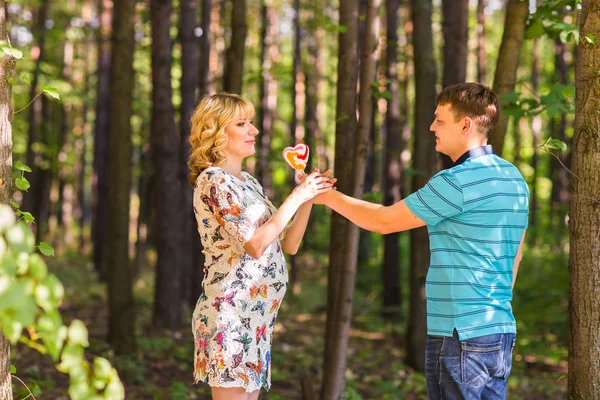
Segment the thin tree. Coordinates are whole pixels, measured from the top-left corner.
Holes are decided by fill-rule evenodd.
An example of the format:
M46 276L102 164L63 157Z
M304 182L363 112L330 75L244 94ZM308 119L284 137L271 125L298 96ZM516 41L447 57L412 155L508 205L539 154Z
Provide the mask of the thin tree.
M600 279L600 178L600 128L598 82L597 72L600 68L600 47L581 39L577 49L575 81L576 89L576 108L573 147L573 158L571 167L573 174L573 193L570 206L570 240L571 246L569 266L570 283L569 298L569 327L570 341L569 346L568 399L599 400L600 396L600 332L597 325L600 320L600 299L598 295L598 283ZM583 0L581 14L579 18L581 37L600 37L600 0Z
M111 68L109 88L109 144L108 161L110 186L108 193L108 217L107 234L104 258L108 291L109 315L109 340L116 353L131 353L135 348L135 315L132 282L132 267L128 256L129 209L130 193L132 177L131 161L132 153L132 132L130 119L132 114L133 88L133 80L134 76L133 61L135 45L134 36L135 4L137 0L120 0L114 4L111 60L118 68Z
M442 0L443 19L443 23L442 27L444 39L443 54L443 67L442 86L445 87L458 83L465 82L466 78L466 71L468 48L468 19L469 13L468 0ZM447 155L441 155L441 159L443 168L451 168L454 162Z
M335 156L334 167L338 180L337 188L344 193L353 193L353 186L352 162L354 150L354 137L357 125L356 114L356 104L357 96L356 92L358 69L358 53L357 48L358 32L359 4L358 0L340 1L339 18L339 24L346 28L339 33L338 47L336 125ZM331 218L328 280L326 332L323 371L324 376L321 397L325 399L333 398L338 399L340 392L343 388L343 382L333 382L330 377L334 376L339 361L333 359L333 355L336 336L335 326L339 311L338 295L342 273L347 264L356 264L357 251L358 229L337 213L333 213ZM355 246L349 246L345 244L350 240Z
M534 151L532 156L531 163L533 169L533 173L531 185L531 191L529 217L529 223L533 228L537 223L538 203L539 165L539 158L538 151ZM531 82L533 96L539 96L540 64L540 38L533 39ZM531 124L531 129L533 137L533 144L534 150L538 148L541 138L542 120L539 114L532 117ZM536 230L531 230L529 237L530 242L535 244L536 236Z
M227 51L223 87L225 92L241 94L242 89L244 56L245 44L247 33L247 26L246 19L247 9L246 0L232 0L231 30L232 31L230 45Z
M269 165L269 156L271 149L271 138L275 116L274 112L277 104L277 80L272 75L273 59L277 51L276 41L277 29L276 13L270 1L264 0L261 9L261 16L262 24L260 38L261 36L261 54L262 66L259 80L260 102L260 106L258 110L257 127L259 131L259 152L257 173L257 177L270 199L274 196L272 184L271 175Z
M10 204L12 199L12 194L11 190L12 184L12 118L13 114L12 95L12 85L8 83L9 78L14 79L15 75L15 63L12 57L5 54L0 59L0 204ZM13 400L10 367L10 343L4 336L0 326L0 398L4 400ZM5 0L0 0L0 41L8 43L8 36L6 6Z
M402 132L405 121L401 121L401 111L398 66L398 33L400 0L386 0L386 39L385 70L387 85L387 90L390 94L387 104L385 119L383 128L384 132L382 171L382 182L383 202L387 207L401 200L401 163L400 159L401 151L406 145L402 140ZM393 233L384 236L384 252L382 270L383 294L383 314L385 318L389 319L398 314L401 303L400 274L400 257L399 234Z
M210 82L209 81L209 66L211 46L211 20L212 0L201 0L201 31L202 33L199 39L199 52L198 85L198 96L201 97L209 93Z
M477 37L477 47L476 51L477 57L477 79L479 83L486 84L487 76L487 60L486 43L485 14L486 0L478 0L476 12L477 23L476 27Z
M300 14L300 0L294 0L294 9L295 13L294 20L294 53L292 67L291 100L292 105L290 125L289 124L290 138L290 145L293 146L298 139L298 101L297 84L301 70L301 37ZM289 282L293 294L299 294L300 290L300 283L298 277L298 268L296 255L289 256L290 266L290 271ZM291 188L295 187L295 170L289 170L288 175L288 181Z
M413 35L415 82L415 99L413 168L420 173L413 175L412 186L415 190L424 186L435 171L436 160L434 148L434 135L428 131L435 111L436 91L435 86L437 79L436 65L433 53L432 27L431 23L432 13L432 1L411 0L412 19L414 28ZM410 300L406 347L407 351L407 364L419 371L424 371L424 365L425 343L427 334L426 325L426 301L424 287L430 258L428 233L426 227L411 230Z
M181 229L183 214L176 205L181 204L180 173L180 145L175 126L171 84L172 46L169 32L170 24L164 22L170 20L172 10L172 0L152 0L150 9L152 32L152 108L151 144L152 164L155 172L154 189L154 208L155 222L153 236L157 255L153 321L156 327L174 330L180 328L182 321L181 264Z
M357 247L359 238L357 225L349 225L345 232L335 232L345 239L341 250L347 254L351 253L353 257L345 259L339 270L340 274L338 281L339 287L337 294L337 314L328 314L328 320L333 319L332 341L326 351L326 357L330 357L330 362L326 363L323 380L323 399L339 399L343 395L345 384L346 358L350 326L352 318L352 307L356 275ZM350 167L352 175L350 192L353 198L361 198L364 191L364 182L372 120L373 106L373 82L376 75L376 68L379 51L380 10L381 0L369 0L365 30L364 48L362 52L362 57L360 75L359 118L354 138L353 157L349 159L346 153L346 167ZM340 22L353 23L342 19L342 9L340 9ZM340 50L344 44L340 35ZM354 31L348 27L348 32ZM348 15L356 18L355 14ZM355 8L350 6L350 11ZM342 80L342 74L338 79ZM342 100L338 96L338 102Z
M529 10L529 4L528 0L508 0L505 20L504 31L497 61L493 87L494 92L500 95L513 92L515 87L517 75L517 70L522 46L524 39L526 21ZM501 114L500 117L490 137L489 143L492 145L496 153L501 156L508 124L508 116Z
M196 43L195 32L197 24L197 0L180 0L180 16L179 37L181 44L181 68L182 72L181 81L180 130L179 176L182 199L182 212L183 216L181 226L182 233L181 242L180 266L181 276L181 300L186 307L191 297L194 262L193 245L199 240L193 208L193 193L188 181L187 159L191 148L189 141L190 131L190 118L196 103L196 92L198 76L198 54L199 48ZM197 269L203 266L196 266Z
M107 0L98 0L98 10L100 18L100 28L97 38L97 91L95 122L92 185L92 218L91 231L93 246L93 259L96 272L104 279L105 275L103 258L107 232L108 194L109 190L108 177L109 170L108 161L109 132L108 128L109 120L109 84L111 69L111 50L110 46L112 9L112 2Z

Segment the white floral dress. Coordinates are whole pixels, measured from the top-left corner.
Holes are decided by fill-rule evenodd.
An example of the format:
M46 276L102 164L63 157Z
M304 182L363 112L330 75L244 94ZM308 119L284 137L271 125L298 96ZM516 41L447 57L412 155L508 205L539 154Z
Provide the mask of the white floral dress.
M245 182L217 167L210 167L199 174L194 191L194 208L206 260L202 294L193 313L192 327L195 345L194 382L204 382L217 387L243 387L248 392L270 387L271 365L271 346L273 329L279 307L286 291L288 279L286 264L278 238L273 242L258 260L246 255L243 245L251 238L255 231L272 217L276 209L267 198L261 186L251 175L242 172Z

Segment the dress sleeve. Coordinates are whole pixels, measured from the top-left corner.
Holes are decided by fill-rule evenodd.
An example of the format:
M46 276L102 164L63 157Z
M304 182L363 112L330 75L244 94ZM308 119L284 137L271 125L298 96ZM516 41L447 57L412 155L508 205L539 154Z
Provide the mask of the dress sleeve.
M463 192L458 179L449 170L444 170L433 176L425 186L412 194L405 199L405 204L413 213L427 224L433 226L444 220L462 213L464 201Z
M200 200L207 210L214 215L217 222L234 241L240 242L242 246L252 237L256 229L256 223L252 219L245 201L227 181L222 172L211 171L210 173L203 173L198 178L196 195L200 196Z

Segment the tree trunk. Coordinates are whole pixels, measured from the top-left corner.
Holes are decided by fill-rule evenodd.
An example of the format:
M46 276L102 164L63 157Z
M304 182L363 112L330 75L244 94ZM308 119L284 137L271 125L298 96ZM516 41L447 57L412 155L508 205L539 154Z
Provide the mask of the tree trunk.
M38 45L31 50L38 50L33 52L35 56L35 65L31 82L29 100L33 101L39 93L39 78L41 71L41 66L45 59L46 24L49 14L49 0L43 0L37 12L38 20L33 32ZM36 161L39 162L40 155L35 152L33 144L39 140L38 132L39 128L41 105L35 103L29 106L28 123L28 139L26 155L26 164L33 170L29 178L33 183L38 180L41 173L36 166ZM36 193L33 191L23 194L23 201L22 208L27 211L31 212L36 220L39 216L36 206ZM35 226L33 230L38 230Z
M223 83L224 91L231 93L235 93L240 94L242 90L243 78L244 51L247 32L247 26L246 19L247 9L246 0L232 0L232 4L231 31L232 31L230 45L227 51L226 58L225 73Z
M352 307L355 284L356 270L356 250L358 243L358 227L352 224L348 226L345 232L335 232L345 239L342 249L347 254L352 254L352 258L346 256L340 269L339 286L337 293L337 314L328 314L328 320L333 318L332 341L326 351L326 356L331 360L324 371L324 378L323 399L339 399L343 396L345 384L346 358L350 326L352 318ZM348 158L353 163L350 196L361 199L364 189L364 182L372 120L373 106L373 88L372 83L375 78L379 44L380 19L379 14L381 0L369 0L366 22L363 54L360 77L359 119L354 137L354 149L352 158ZM340 23L349 28L346 33L356 33L350 26L351 22L342 17L342 10L340 10ZM345 43L340 35L340 65L342 62L342 48ZM354 9L350 4L345 12ZM349 13L350 17L356 18L355 14ZM339 74L338 80L342 80L343 75ZM338 91L338 102L342 101L340 97ZM341 133L336 131L336 138ZM347 153L343 156L348 157Z
M553 156L551 159L551 180L552 184L551 199L551 203L554 214L561 205L567 205L569 202L569 177L567 172ZM565 84L568 84L568 70L565 57L566 45L557 36L554 40L555 54L555 81ZM561 113L560 117L551 124L552 133L552 137L556 137L565 142L569 142L566 134L567 116L565 113ZM564 154L560 152L559 156L564 164L569 166L569 153ZM571 149L570 144L567 149Z
M533 136L532 140L534 149L531 162L533 173L531 185L531 192L529 218L529 225L534 228L537 224L538 200L538 188L539 166L539 158L537 149L539 146L541 138L542 122L540 115L534 115L532 119L531 131ZM540 40L536 38L533 40L532 63L532 69L531 82L533 91L532 95L539 98L540 56ZM535 243L536 237L536 229L530 231L529 239L531 243Z
M109 190L108 178L109 170L108 160L109 138L109 91L111 68L111 51L110 46L112 11L112 2L108 0L99 0L100 28L98 35L98 46L97 95L95 116L94 151L92 183L92 227L91 231L93 246L93 257L95 269L101 278L105 279L106 271L102 269L106 266L103 260L107 235L107 223L108 203L107 199Z
M442 86L444 88L453 84L465 82L466 78L466 69L468 49L468 17L469 13L468 0L442 0L443 18L443 34L444 38L443 57L443 69ZM441 154L442 167L445 169L452 167L453 163L452 159L445 154Z
M153 322L156 327L174 330L179 329L182 323L181 290L181 237L182 213L175 205L181 204L181 191L179 181L180 172L179 163L180 146L175 127L171 82L172 47L169 31L170 26L164 22L170 20L172 9L172 0L151 0L152 39L152 69L153 103L151 137L151 152L155 174L154 191L155 230L153 235L157 256Z
M128 256L129 232L129 209L132 174L131 160L132 156L132 133L131 122L134 80L133 62L135 46L134 36L135 6L136 0L120 0L114 4L111 60L118 68L111 68L109 88L109 124L108 129L110 133L108 159L110 190L107 197L108 201L107 235L104 258L108 292L109 314L109 340L116 354L131 354L135 348L135 314L132 281L132 266Z
M382 182L383 204L389 206L401 200L401 164L400 155L406 144L402 142L402 133L405 122L401 120L398 63L398 17L400 0L386 0L387 31L386 36L386 53L385 57L387 89L392 96L387 102L384 130ZM399 233L393 233L384 236L384 252L382 270L383 294L383 317L390 320L399 315L401 300L400 273L400 256Z
M268 4L264 0L261 10L261 19L263 23L261 31L261 49L262 71L259 79L260 101L260 106L258 110L258 122L257 127L260 133L259 140L260 144L258 162L257 177L269 198L273 198L273 190L271 176L272 174L269 167L269 155L271 151L271 135L273 135L273 126L275 118L274 112L277 106L277 80L273 78L271 70L273 59L277 51L276 39L278 30L277 26L276 13L272 6Z
M352 164L354 149L354 137L357 125L356 114L356 92L358 68L358 55L357 48L358 32L359 4L358 0L340 1L339 24L345 27L346 31L340 31L339 38L337 76L337 89L335 157L334 167L338 181L337 187L342 193L353 194L353 177ZM337 333L335 329L341 306L338 301L338 293L340 289L343 272L349 264L351 268L356 262L357 252L358 228L340 215L334 212L331 217L327 304L327 314L325 346L324 357L322 399L338 399L343 391L343 375L340 381L333 381L333 376L337 375L337 371L340 361L333 358ZM348 247L347 243L354 244Z
M198 79L199 97L202 97L210 92L210 84L209 77L210 67L209 63L210 59L211 43L211 22L212 0L200 0L202 5L201 14L201 26L202 34L199 39L200 50L199 59Z
M508 0L505 22L505 26L497 62L493 88L494 92L500 96L506 93L510 93L514 91L517 75L517 69L521 50L524 39L526 20L529 12L527 0ZM508 116L501 114L498 122L490 136L489 143L493 146L495 153L501 156L508 124Z
M180 0L180 27L179 36L181 44L181 67L182 71L181 82L180 126L179 183L182 195L181 212L183 214L181 226L181 251L180 255L181 287L181 298L184 308L188 306L191 295L193 268L203 268L193 264L194 258L193 250L194 242L199 240L193 208L193 191L189 184L187 161L191 147L189 140L190 132L190 118L196 103L196 91L198 75L198 49L194 32L197 25L197 0Z
M416 190L424 186L435 171L436 161L434 146L434 136L429 130L436 106L436 67L433 51L432 31L431 27L432 7L432 1L411 0L412 19L414 28L413 36L415 80L415 110L413 168L421 173L413 175L412 188ZM419 371L424 371L424 365L425 343L427 335L426 322L426 300L424 287L430 259L429 242L427 229L423 227L411 231L410 300L406 347L408 365Z
M8 78L15 79L15 63L13 58L4 54L0 59L0 204L10 204L12 196L11 187L12 189L12 118L13 114L12 95L12 85L8 83ZM4 400L13 400L10 367L10 343L4 336L0 326L0 398ZM6 4L5 0L0 0L0 40L7 42L8 37L6 21Z
M477 17L477 48L476 52L477 56L477 81L482 84L487 84L487 56L486 47L485 12L486 0L478 0L476 13Z
M311 150L311 154L306 167L307 171L311 171L315 168L319 168L323 171L326 171L325 156L322 142L323 136L319 123L318 113L319 101L319 89L321 85L322 77L322 53L319 41L318 25L314 20L315 16L322 12L319 8L319 4L318 0L314 0L311 5L312 14L307 23L307 27L309 31L306 41L306 56L303 68L305 75L305 85L306 89L305 104L305 141ZM313 217L309 221L309 227L316 221Z
M597 72L600 68L600 48L583 40L578 45L576 61L576 107L573 151L572 172L577 177L573 179L573 191L570 208L570 233L571 245L569 269L570 280L569 303L569 329L570 333L568 383L568 399L600 400L600 330L598 326L600 319L600 295L597 284L600 280L600 200L600 138L598 107L600 99L600 81ZM581 14L579 19L581 36L600 37L600 0L583 0Z
M301 51L300 10L300 0L294 0L294 8L295 12L294 23L294 53L292 71L291 98L292 108L290 126L289 126L291 138L290 145L294 146L299 139L298 124L298 94L296 90L301 67ZM290 269L289 284L291 288L291 293L295 295L299 294L301 289L298 275L297 256L292 254L289 258ZM289 168L288 177L289 184L292 189L296 186L295 177L296 171Z

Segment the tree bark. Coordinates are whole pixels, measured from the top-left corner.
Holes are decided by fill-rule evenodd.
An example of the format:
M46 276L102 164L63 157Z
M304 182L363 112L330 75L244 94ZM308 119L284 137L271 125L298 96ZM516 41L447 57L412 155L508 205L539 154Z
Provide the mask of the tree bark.
M532 139L534 151L532 157L531 164L533 169L533 173L531 187L531 192L529 218L529 225L534 228L537 224L538 200L538 188L539 166L539 158L537 150L539 146L541 138L542 120L540 115L536 115L532 117L531 123ZM532 71L531 80L533 96L539 96L540 61L540 42L537 38L533 40L532 63ZM529 239L531 243L535 243L536 237L536 230L532 230Z
M400 156L403 149L406 145L402 139L403 126L406 121L401 121L401 111L398 66L398 27L400 0L386 0L386 7L387 28L386 37L386 51L385 58L387 89L391 94L391 98L387 100L387 105L384 128L382 171L382 180L383 204L389 206L401 200L401 163ZM400 271L400 250L398 233L392 233L384 236L384 252L382 270L383 298L383 317L390 320L399 315L401 300Z
M164 21L169 21L172 13L172 0L151 0L152 43L152 83L153 87L152 100L153 104L151 134L151 151L155 173L154 193L155 230L153 235L157 256L153 322L156 327L172 330L180 329L182 323L181 270L182 214L176 205L181 204L180 171L179 162L180 146L175 127L171 85L172 45L169 33L170 26Z
M578 46L578 52L576 60L576 107L573 150L572 171L576 177L572 179L573 191L570 207L570 234L571 246L569 268L570 281L569 300L569 324L570 342L569 346L568 399L600 400L600 330L598 326L600 319L600 293L597 286L600 281L600 176L600 118L598 114L600 103L600 78L597 73L600 68L600 47L581 39ZM591 35L596 38L600 37L600 0L583 0L580 18L580 30L582 38Z
M415 80L415 107L413 168L420 172L413 176L412 186L414 191L424 186L435 171L436 162L434 142L434 136L429 129L436 106L436 92L435 85L437 80L436 65L433 55L433 47L431 23L432 11L432 0L423 1L417 0L411 0L412 19L414 28L413 36ZM410 300L407 336L407 364L419 371L424 371L424 365L425 343L427 335L426 322L426 302L424 286L429 265L430 254L427 228L423 227L411 231Z
M12 118L13 114L12 95L12 85L8 83L8 78L15 79L15 63L13 58L4 54L0 59L0 204L10 204L12 195L12 148L13 144L12 139ZM10 344L3 334L0 326L0 398L4 400L13 400L10 367ZM6 4L5 0L0 0L0 40L7 42L8 38L8 33L6 15Z
M181 44L181 67L182 71L181 82L180 131L179 176L182 199L181 248L180 260L181 282L181 298L184 308L188 306L191 296L193 268L202 268L202 266L194 265L193 245L199 240L193 208L193 192L188 181L188 172L187 161L191 148L189 140L191 126L190 119L196 103L196 91L199 67L198 52L199 48L196 43L194 32L197 25L197 0L180 0L180 27L179 36Z
M465 82L466 78L466 69L468 49L468 17L469 13L468 0L442 0L443 18L443 34L444 38L443 57L443 70L442 85L444 88L453 84ZM445 169L452 167L453 162L449 156L441 154L442 167Z
M39 93L39 77L41 73L41 66L45 59L46 24L49 14L49 0L44 0L41 3L37 13L38 18L36 26L32 31L37 42L37 54L30 89L30 101L33 101ZM26 155L26 164L33 170L29 178L33 183L38 180L41 173L36 166L41 156L34 151L33 144L39 140L38 134L41 108L39 104L34 103L29 107L28 114L28 139ZM24 193L22 208L27 211L31 212L36 220L39 216L39 209L36 205L36 193L33 191L28 193ZM36 226L33 230L37 230Z
M276 39L277 35L277 24L276 13L269 1L264 1L261 10L261 19L263 23L261 30L261 49L262 71L259 79L260 101L260 106L258 110L258 122L257 126L260 133L259 140L260 144L258 162L257 177L269 198L273 198L273 190L271 176L272 175L269 166L269 155L271 151L271 139L275 117L274 113L277 106L277 80L273 78L271 70L274 57L277 51Z
M246 0L232 0L233 8L232 7L231 28L232 33L230 45L227 51L224 80L223 87L226 92L239 94L242 92L243 76L243 70L245 43L247 34L247 28L246 17L247 9Z
M119 68L111 68L109 90L109 144L108 161L110 188L108 195L107 239L103 257L107 274L109 313L109 341L117 354L129 354L135 350L135 314L132 284L132 266L128 256L129 208L132 173L131 165L132 151L132 131L130 119L132 112L134 68L133 61L135 47L134 34L135 8L136 0L120 0L114 3L111 61Z
M352 307L356 274L356 254L359 236L357 225L349 225L345 232L334 232L345 238L342 250L353 257L346 257L340 269L339 286L337 293L337 314L328 314L328 320L333 317L332 341L326 351L326 357L330 357L330 361L324 371L323 399L340 399L343 395L345 384L346 356L347 352L350 326L352 318ZM366 22L363 55L360 74L359 118L354 139L354 146L353 157L348 159L353 161L350 196L360 199L363 195L365 174L372 120L373 106L373 88L372 83L375 78L379 46L379 38L380 22L379 11L381 4L381 0L369 0ZM340 53L343 42L340 36ZM354 31L348 27L347 33ZM340 9L340 22L342 22L341 13ZM341 73L338 79L343 79ZM338 102L342 101L338 95ZM340 65L343 60L340 56Z
M109 187L108 181L109 167L108 163L109 135L109 112L110 104L109 91L111 68L111 51L110 46L112 11L112 2L108 0L98 0L101 27L98 36L98 43L97 96L95 117L94 150L92 185L92 227L91 231L93 246L93 257L95 269L101 279L105 279L106 271L102 269L107 265L103 261L107 232L108 197Z
M290 145L294 146L299 138L298 119L298 100L297 85L301 71L301 38L300 15L300 0L294 0L294 8L295 12L294 23L294 53L292 69L291 100L292 106L291 119L289 127L290 133ZM301 289L298 275L297 256L292 254L289 258L289 268L290 272L289 279L289 283L292 295L298 295ZM295 187L295 177L296 171L292 169L288 169L288 181L291 189Z
M199 70L198 77L199 99L210 92L210 84L209 77L210 67L209 63L210 59L211 43L211 22L212 0L200 0L202 5L201 10L201 26L202 34L199 39Z
M524 39L526 20L529 12L527 0L508 0L505 22L505 26L497 62L493 88L494 92L500 96L514 91L517 75L517 70L522 46ZM493 146L495 153L501 156L508 124L508 117L501 113L499 120L489 138L489 143Z
M552 179L551 203L554 214L560 206L569 204L570 193L569 192L569 178L568 173L553 156L550 163ZM555 56L555 81L565 84L568 84L568 69L565 57L566 49L566 44L561 41L557 36L554 40ZM557 121L555 120L551 122L552 137L557 137L564 142L570 142L566 135L567 115L562 112ZM571 144L567 143L569 150L565 153L557 154L565 165L569 165Z
M337 76L336 132L334 169L339 180L337 186L341 192L349 194L353 193L353 174L351 162L353 158L354 148L354 137L357 125L356 114L356 92L358 68L358 49L357 51L359 6L358 0L340 1L339 24L345 27L345 31L340 31L339 38ZM324 376L321 399L338 399L343 391L343 376L341 382L332 380L340 361L333 359L334 349L337 334L335 330L336 320L339 316L340 305L338 299L343 272L350 263L350 267L356 263L357 252L358 228L337 213L333 213L331 218L328 281L326 334L323 369Z
M477 48L476 52L477 56L477 79L479 83L486 84L487 76L487 58L486 43L485 14L486 0L478 0L476 13L477 17Z

